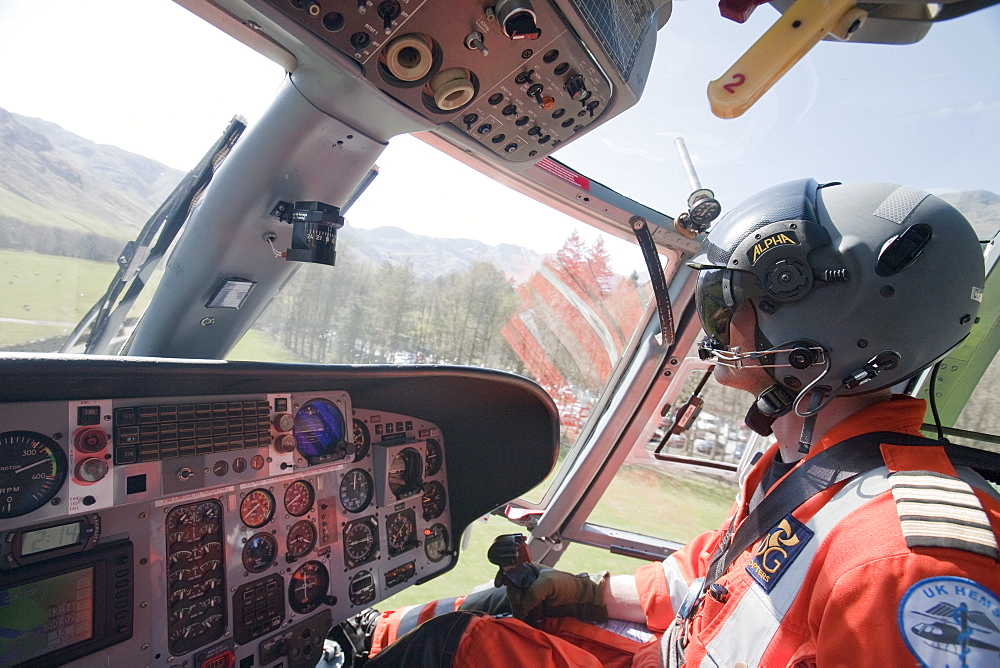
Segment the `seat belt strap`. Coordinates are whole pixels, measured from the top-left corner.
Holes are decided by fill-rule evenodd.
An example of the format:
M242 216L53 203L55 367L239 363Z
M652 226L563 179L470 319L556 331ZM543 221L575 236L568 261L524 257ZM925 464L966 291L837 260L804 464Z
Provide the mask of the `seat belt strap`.
M733 534L722 541L712 558L704 585L704 591L730 567L733 561L783 518L818 493L838 483L878 467L884 464L880 448L883 443L919 447L943 447L953 465L967 466L992 482L1000 481L1000 462L995 454L973 448L895 432L871 432L842 441L807 459L787 475L752 511Z

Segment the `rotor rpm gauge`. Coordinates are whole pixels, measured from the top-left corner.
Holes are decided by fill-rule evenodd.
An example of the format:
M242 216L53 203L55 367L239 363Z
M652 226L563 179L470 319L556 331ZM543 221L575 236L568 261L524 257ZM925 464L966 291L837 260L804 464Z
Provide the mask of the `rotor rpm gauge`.
M348 512L354 513L361 512L371 503L374 487L372 477L363 469L357 468L349 471L342 478L339 489L339 497L343 506Z
M249 528L258 528L268 523L275 513L275 500L271 493L263 489L254 489L243 498L240 505L240 518Z
M368 454L371 444L370 432L366 424L361 419L353 418L353 438L355 446L354 462L360 461Z
M343 530L343 538L345 566L350 569L373 560L377 557L378 550L377 523L375 517L367 517L347 523Z
M243 566L249 573L259 573L267 569L274 563L278 553L278 545L276 540L270 533L260 533L251 537L244 546L242 557Z
M39 433L28 431L10 431L0 434L0 519L19 517L38 509L53 499L60 490L65 481L68 466L65 452L54 440Z
M415 511L411 509L406 509L390 515L386 518L387 547L389 556L392 557L407 551L418 545L416 538L416 528Z
M296 612L302 614L310 612L318 607L325 599L329 586L329 574L325 566L317 561L309 561L298 568L291 577L288 588L289 600L290 607Z
M443 484L437 481L432 481L425 484L422 500L422 512L424 520L430 520L435 519L443 513L446 501L446 492Z
M440 472L442 461L442 449L439 441L429 437L426 441L426 453L425 458L426 476L432 476Z
M449 537L447 528L442 523L436 523L428 529L424 530L425 536L424 547L426 555L429 561L437 563L450 554L449 545Z
M347 456L347 444L345 440L345 419L341 410L330 400L318 398L307 402L295 413L293 432L298 450L311 464L341 459Z
M314 491L312 485L301 479L290 484L286 490L284 496L284 506L286 511L291 515L297 517L304 515L312 508L314 501Z
M287 556L293 559L299 558L309 553L315 545L317 540L317 531L315 526L311 521L304 520L296 523L289 530L286 540Z

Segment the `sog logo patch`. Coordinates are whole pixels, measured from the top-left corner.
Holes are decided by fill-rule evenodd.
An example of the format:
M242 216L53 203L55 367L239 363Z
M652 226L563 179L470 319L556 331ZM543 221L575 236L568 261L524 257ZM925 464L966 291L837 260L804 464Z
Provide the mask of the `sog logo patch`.
M795 234L791 231L773 234L762 239L754 245L748 255L751 265L755 264L761 256L767 251L778 246L793 245L800 244Z
M770 592L781 576L813 536L814 532L789 514L783 519L763 538L746 570L766 592Z

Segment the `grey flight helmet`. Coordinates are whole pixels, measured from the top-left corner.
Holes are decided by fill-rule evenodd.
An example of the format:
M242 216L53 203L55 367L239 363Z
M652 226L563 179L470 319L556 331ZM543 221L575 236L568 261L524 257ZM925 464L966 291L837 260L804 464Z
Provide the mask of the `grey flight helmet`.
M699 271L696 295L698 313L708 336L702 345L705 358L729 349L729 323L738 306L749 300L757 313L756 354L740 351L737 358L757 357L773 378L787 410L791 405L803 416L799 404L812 389L828 399L878 390L912 377L939 359L968 335L980 305L985 278L983 255L976 233L962 214L942 199L911 187L880 183L819 185L814 179L803 179L776 186L748 199L724 216L713 228L690 265Z

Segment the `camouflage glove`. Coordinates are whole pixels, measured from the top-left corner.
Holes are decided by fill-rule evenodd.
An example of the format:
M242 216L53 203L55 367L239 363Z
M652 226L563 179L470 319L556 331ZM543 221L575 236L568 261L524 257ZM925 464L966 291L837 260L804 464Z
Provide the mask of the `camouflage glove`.
M607 610L603 603L604 591L607 585L608 571L591 574L584 573L575 575L560 571L536 563L526 564L538 574L535 580L524 590L511 586L507 586L507 595L513 615L521 620L531 621L546 617L575 617L583 621L604 622L608 619Z

